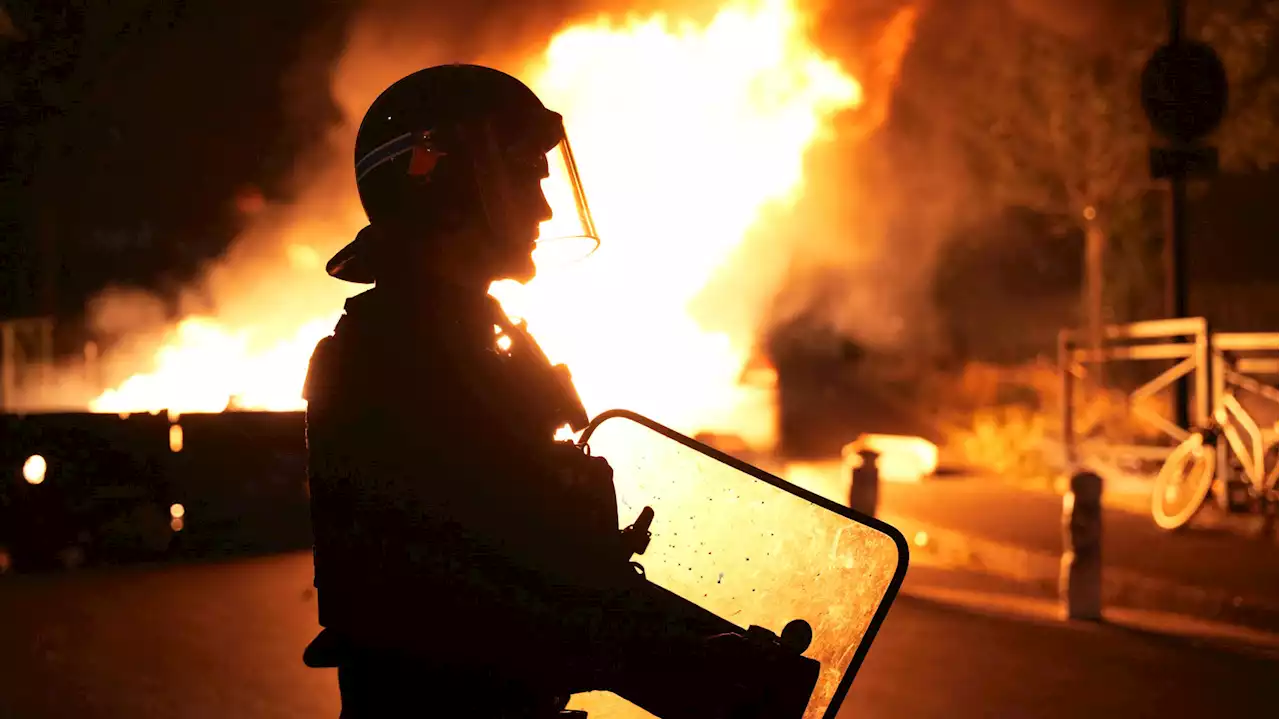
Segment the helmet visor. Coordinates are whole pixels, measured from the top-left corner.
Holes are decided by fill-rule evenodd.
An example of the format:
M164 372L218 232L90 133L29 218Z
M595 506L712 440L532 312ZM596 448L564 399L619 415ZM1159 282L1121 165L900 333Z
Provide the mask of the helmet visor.
M588 204L572 149L567 136L561 128L559 141L547 154L547 176L542 182L542 191L551 210L551 217L541 223L533 259L540 266L552 266L578 260L588 256L598 248L600 241Z
M490 225L500 236L522 241L536 230L534 261L541 267L572 261L590 255L600 243L583 188L573 151L566 136L561 115L544 110L536 119L526 118L517 131L491 122L486 127L486 135L479 147L471 142L469 153L474 159L479 190ZM517 136L519 140L505 142L499 138Z

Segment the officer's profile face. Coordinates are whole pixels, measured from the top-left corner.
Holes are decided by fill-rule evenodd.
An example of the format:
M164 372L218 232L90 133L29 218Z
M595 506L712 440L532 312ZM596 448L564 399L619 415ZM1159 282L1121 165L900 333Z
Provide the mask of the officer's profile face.
M506 237L501 238L501 246L498 257L500 278L526 282L533 278L536 271L532 255L539 233L540 225L551 218L552 211L542 187L542 181L550 175L546 153L529 155L516 159L510 173L511 201L509 205L508 232Z

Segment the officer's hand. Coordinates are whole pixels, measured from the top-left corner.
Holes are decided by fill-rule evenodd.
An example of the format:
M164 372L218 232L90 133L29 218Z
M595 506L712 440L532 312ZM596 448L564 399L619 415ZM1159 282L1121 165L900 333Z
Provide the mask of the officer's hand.
M592 455L571 441L555 442L550 454L559 479L567 486L587 486L600 483L607 483L612 487L613 470L604 457Z
M552 472L556 485L558 504L573 517L573 524L582 526L593 533L614 534L619 530L619 519L617 509L617 499L613 478L613 470L605 458L590 455L569 441L556 444L552 452Z

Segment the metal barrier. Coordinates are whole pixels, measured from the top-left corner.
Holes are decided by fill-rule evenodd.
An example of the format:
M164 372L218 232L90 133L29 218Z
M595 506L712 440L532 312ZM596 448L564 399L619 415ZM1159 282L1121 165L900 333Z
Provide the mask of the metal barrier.
M1189 417L1194 426L1205 425L1216 413L1244 411L1230 394L1233 388L1243 389L1275 401L1280 400L1280 390L1249 375L1277 374L1280 367L1280 332L1211 332L1205 317L1147 321L1103 327L1101 347L1094 347L1082 330L1064 329L1059 333L1058 352L1062 386L1062 410L1063 444L1069 461L1074 462L1078 456L1080 428L1076 426L1076 383L1089 375L1085 364L1124 360L1175 360L1176 364L1157 375L1129 394L1130 411L1171 440L1167 445L1123 445L1091 446L1091 452L1162 461L1177 443L1186 439L1190 432L1168 419L1142 407L1140 401L1172 385L1181 378L1191 375L1194 386Z

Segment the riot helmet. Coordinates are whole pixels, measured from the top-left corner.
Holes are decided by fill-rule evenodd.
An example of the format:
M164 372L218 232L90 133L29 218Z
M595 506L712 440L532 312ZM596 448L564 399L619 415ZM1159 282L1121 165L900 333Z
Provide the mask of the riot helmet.
M393 263L404 242L426 242L431 237L478 243L477 251L532 252L536 242L573 237L599 243L561 115L546 108L534 92L517 78L491 68L464 63L426 68L397 81L379 95L364 116L355 143L355 171L359 198L371 224L328 262L327 271L336 278L357 283L376 282L375 254ZM545 193L543 179L550 179Z

